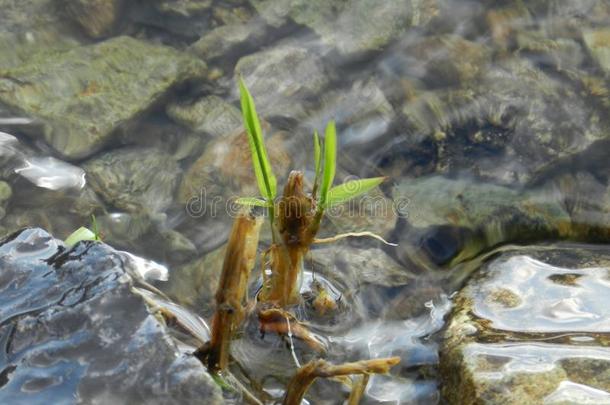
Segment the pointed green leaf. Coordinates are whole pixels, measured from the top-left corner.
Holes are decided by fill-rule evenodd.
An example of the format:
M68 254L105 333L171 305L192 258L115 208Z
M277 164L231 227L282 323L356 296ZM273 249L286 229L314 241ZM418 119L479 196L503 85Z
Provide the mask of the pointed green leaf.
M64 242L67 246L72 247L77 243L84 240L98 240L96 234L92 231L85 227L80 227L66 238Z
M277 182L270 165L266 149L264 144L262 132L260 124L253 99L242 78L240 78L239 82L241 101L241 106L244 123L248 136L248 140L251 151L254 169L259 189L262 195L269 201L275 198L277 190Z
M323 176L321 188L320 201L323 208L326 206L326 201L328 197L328 193L334 180L336 165L336 149L337 145L336 134L336 129L334 121L328 123L325 132L324 157L324 163Z
M320 170L321 156L321 150L319 136L319 135L316 129L314 132L314 149L315 169L315 173L316 177L317 177Z
M329 208L333 206L350 200L369 191L383 182L387 178L383 177L375 177L377 178L372 178L353 180L334 187L329 190L328 196L325 202L325 208Z
M94 233L96 242L97 241L102 241L100 234L99 228L97 223L96 218L94 214L91 214L92 226L91 224L92 230L93 234Z
M257 198L253 197L241 197L236 200L236 203L247 206L269 207L272 205L270 202Z
M321 149L318 131L316 129L314 132L314 160L315 164L314 171L315 169L314 176L313 190L312 192L313 198L316 198L320 174L321 166Z

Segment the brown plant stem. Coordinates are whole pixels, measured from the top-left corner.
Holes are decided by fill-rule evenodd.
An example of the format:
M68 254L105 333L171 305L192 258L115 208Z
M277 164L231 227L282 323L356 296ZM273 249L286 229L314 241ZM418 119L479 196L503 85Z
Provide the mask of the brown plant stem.
M300 322L290 313L282 309L276 308L264 309L259 311L258 315L261 333L275 333L284 336L288 336L290 332L294 337L303 341L312 349L319 353L326 353L326 346L308 330L305 325Z
M353 387L347 402L347 405L358 405L364 395L365 390L369 380L369 374L363 374L358 380L353 386Z
M312 231L311 223L316 219L316 202L303 191L303 173L298 171L292 171L284 188L283 195L275 205L275 220L272 225L274 240L270 250L271 276L261 292L259 299L263 302L273 302L282 308L300 302L299 281L303 266L304 257L308 251L315 235Z
M298 369L295 375L288 384L287 390L283 401L283 405L300 405L308 388L312 385L316 378L325 378L358 374L366 375L369 374L384 374L389 372L390 368L400 362L400 357L392 357L388 358L365 360L337 365L333 365L321 359L311 361L302 367Z
M207 354L207 362L209 370L215 372L225 370L228 364L230 341L237 326L243 318L243 306L248 284L249 274L255 264L261 220L250 215L249 211L243 211L235 220L230 234L223 264L221 276L216 294L216 311L213 318L211 340L204 348L198 350Z

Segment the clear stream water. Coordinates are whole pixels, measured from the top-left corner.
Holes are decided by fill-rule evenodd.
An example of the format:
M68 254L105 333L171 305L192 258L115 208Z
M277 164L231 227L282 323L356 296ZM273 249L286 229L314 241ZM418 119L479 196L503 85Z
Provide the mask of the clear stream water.
M79 14L32 0L27 2L0 1L0 32L14 47L0 47L0 78L28 63L28 52L39 52L41 48L90 46L123 34L157 46L167 46L207 62L207 75L167 91L129 119L98 148L85 156L67 157L57 145L44 140L40 116L0 101L0 230L4 234L25 226L40 226L62 239L95 216L106 243L162 264L169 269L169 281L157 281L154 285L192 312L208 318L213 310L211 303L231 220L225 204L229 197L256 194L244 141L236 135L237 75L242 73L264 118L271 159L281 183L290 168L313 171L311 134L335 118L339 132L338 179L387 175L389 180L369 199L330 214L321 231L325 236L348 231L373 231L400 245L394 248L363 237L313 249L304 288L314 279L325 284L341 303L337 314L311 320L312 328L330 349L327 357L336 362L395 355L403 360L391 376L373 376L364 403L439 403L438 347L453 295L495 249L508 245L550 244L559 242L606 243L610 234L610 115L610 4L606 1L499 1L434 0L402 1L175 1L131 2L113 13L113 22L100 36L78 21ZM250 337L236 341L234 351L246 374L259 381L272 395L278 395L296 363L285 342L262 336L253 329ZM334 382L315 383L311 403L335 403L346 394ZM55 74L53 86L69 85L71 73ZM94 108L84 115L95 123L106 110ZM28 26L27 9L45 11ZM507 312L505 321L509 326L524 314ZM607 294L583 306L607 305ZM296 357L312 355L297 342ZM270 242L264 227L260 249Z

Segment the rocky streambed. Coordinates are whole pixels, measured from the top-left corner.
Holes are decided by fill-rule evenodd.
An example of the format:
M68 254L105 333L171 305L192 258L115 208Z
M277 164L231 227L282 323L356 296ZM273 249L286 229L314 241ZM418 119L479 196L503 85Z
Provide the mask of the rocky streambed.
M261 115L272 166L282 181L293 168L313 172L311 134L335 118L341 151L337 178L388 176L388 181L368 196L330 212L319 235L369 230L399 245L395 249L372 240L352 239L313 249L306 265L304 289L322 283L339 303L337 313L306 320L331 350L324 357L336 362L395 355L402 361L388 376L372 376L362 403L439 403L466 404L609 403L608 309L610 212L610 7L605 0L564 1L370 0L322 1L286 0L0 0L0 235L0 398L7 403L138 403L241 403L245 399L213 382L191 351L204 341L235 206L231 199L258 193L237 99L237 78L241 76L251 90ZM265 393L266 402L279 401L296 364L284 341L268 334L262 338L252 325L235 343L233 357L241 366L240 382ZM307 398L311 404L343 403L350 389L336 382L318 381ZM104 243L83 243L69 249L61 241L80 226L91 226L93 214ZM312 354L297 341L295 355L302 361ZM258 266L252 275L251 298L261 280ZM269 232L262 228L259 251L269 246ZM178 325L168 321L167 313L179 316Z

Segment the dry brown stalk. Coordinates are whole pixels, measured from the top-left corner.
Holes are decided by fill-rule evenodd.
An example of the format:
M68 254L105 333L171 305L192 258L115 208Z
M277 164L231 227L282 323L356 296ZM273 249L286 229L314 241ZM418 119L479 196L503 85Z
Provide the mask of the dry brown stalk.
M300 322L290 313L284 310L277 308L266 309L260 310L258 314L261 333L267 333L271 332L279 335L288 336L290 333L294 337L303 341L312 349L319 353L326 353L326 346L312 334L309 331L304 324Z
M235 329L243 320L244 312L243 307L250 273L255 264L259 233L262 220L251 215L248 211L244 211L235 219L229 239L224 259L222 272L216 295L216 311L212 323L212 337L206 348L201 349L207 356L208 369L215 372L227 369L229 354L229 345Z
M271 267L271 276L268 283L260 294L259 299L264 302L273 302L282 307L298 303L300 298L298 281L302 271L304 256L309 250L319 226L320 217L317 213L315 200L303 191L303 184L304 180L303 173L298 171L292 171L284 188L283 195L275 205L275 218L274 225L277 229L274 236L274 242L270 249Z
M390 368L399 363L400 357L391 357L388 358L365 360L338 365L334 365L320 359L311 361L302 367L298 369L295 375L288 384L287 390L283 401L283 405L300 405L303 398L306 392L316 378L326 378L357 374L367 375L368 374L384 374L389 372Z
M370 374L363 374L353 386L349 397L346 405L358 405L363 397L365 390L369 380Z

